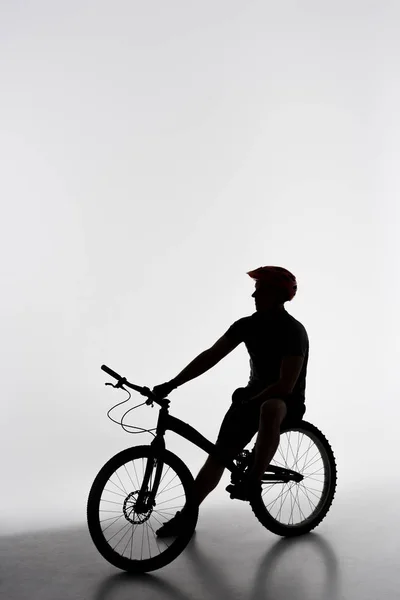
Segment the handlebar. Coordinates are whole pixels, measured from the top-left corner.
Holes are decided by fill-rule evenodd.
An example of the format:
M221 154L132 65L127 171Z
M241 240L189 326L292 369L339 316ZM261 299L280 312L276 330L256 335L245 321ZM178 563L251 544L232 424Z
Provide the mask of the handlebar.
M147 387L138 386L127 381L126 378L121 376L111 369L105 365L101 365L101 369L114 378L118 380L118 383L113 387L119 388L125 386L130 388L138 392L142 395L147 397L148 399L145 403L151 406L153 402L163 407L168 403L169 405L169 400L161 400Z
M102 364L101 369L114 378L119 380L123 378L114 371L105 365L103 365Z

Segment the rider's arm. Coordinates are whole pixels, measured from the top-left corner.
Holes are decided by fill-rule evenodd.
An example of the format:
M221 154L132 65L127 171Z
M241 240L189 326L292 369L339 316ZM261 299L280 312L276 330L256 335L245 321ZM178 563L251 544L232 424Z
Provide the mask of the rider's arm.
M278 381L270 385L261 392L252 398L252 400L257 399L279 398L291 394L301 371L304 360L304 356L286 356L282 358L280 373L280 377Z
M236 339L223 335L213 346L200 354L178 375L170 382L177 387L203 374L214 366L235 348L241 342Z
M263 399L286 397L292 393L301 371L309 346L308 335L304 327L301 323L295 323L290 329L285 332L282 340L283 348L283 355L281 361L279 379L274 383L266 388L254 398Z
M290 327L285 333L282 341L284 350L281 362L280 373L278 381L264 390L262 393L266 399L274 397L280 397L280 393L285 396L292 393L301 371L309 345L308 335L306 330L302 324L297 322Z

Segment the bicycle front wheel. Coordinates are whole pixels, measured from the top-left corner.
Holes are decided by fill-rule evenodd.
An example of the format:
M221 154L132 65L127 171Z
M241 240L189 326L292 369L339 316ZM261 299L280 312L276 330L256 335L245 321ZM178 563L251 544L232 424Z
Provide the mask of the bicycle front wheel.
M150 489L154 479L157 466L162 467L161 478L155 500L155 506L144 513L135 511L138 494L143 481L148 458L153 454L151 446L136 446L122 451L109 460L102 468L94 480L89 494L87 506L87 519L90 535L97 549L106 560L118 568L133 573L143 573L161 568L174 560L185 549L193 534L198 520L198 508L194 496L194 479L188 468L179 457L167 450L156 455L150 480ZM188 526L179 536L163 539L157 538L155 531L178 510L182 510L184 505L188 515Z

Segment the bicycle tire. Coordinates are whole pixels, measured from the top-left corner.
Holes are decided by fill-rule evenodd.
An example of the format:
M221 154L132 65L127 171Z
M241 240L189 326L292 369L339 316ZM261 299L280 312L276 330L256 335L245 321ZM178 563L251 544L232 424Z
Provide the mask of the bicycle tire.
M332 449L326 437L317 427L306 421L302 421L297 425L289 425L281 430L281 434L290 431L304 431L317 439L324 451L329 465L330 473L329 480L324 488L324 499L316 515L312 518L307 519L304 523L297 525L291 525L279 522L268 512L262 498L262 493L257 495L250 499L250 504L253 512L260 523L273 533L285 537L291 537L303 535L309 532L319 525L326 516L332 504L335 495L337 484L337 469L335 457Z
M162 568L174 560L185 548L189 542L196 527L198 516L198 506L195 501L194 494L194 479L189 469L179 457L166 449L159 455L155 457L158 459L162 459L163 463L171 467L179 478L185 492L187 512L189 516L187 529L172 542L168 549L157 556L142 560L131 559L116 552L108 543L104 536L99 516L101 496L105 486L114 472L131 460L143 458L148 458L153 451L150 446L141 445L123 450L110 459L101 469L94 480L89 493L87 504L87 522L92 541L99 552L109 563L122 570L132 573L143 573Z

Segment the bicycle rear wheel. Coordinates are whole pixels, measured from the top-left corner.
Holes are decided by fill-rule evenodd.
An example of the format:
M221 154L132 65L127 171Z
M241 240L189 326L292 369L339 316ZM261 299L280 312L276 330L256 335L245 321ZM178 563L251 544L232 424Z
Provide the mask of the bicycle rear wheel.
M280 443L271 464L298 472L303 476L303 480L298 483L291 481L287 483L274 483L262 482L262 493L251 499L250 504L253 511L258 520L269 530L275 534L287 537L302 535L314 529L325 517L333 501L337 482L337 473L335 457L328 441L321 431L309 422L302 421L298 424L281 429Z
M157 466L162 464L162 472L154 507L145 513L135 513L136 500L144 477L147 461L153 451L150 446L137 446L122 451L109 460L101 469L92 484L87 503L87 520L90 534L97 549L106 560L118 568L133 573L142 573L161 568L174 560L184 549L190 540L197 524L198 510L194 497L194 480L188 468L179 457L167 450L156 456L150 480L151 487ZM187 512L189 525L181 535L165 539L157 538L155 532L162 524L162 519L167 520L178 510L182 510L184 505Z

